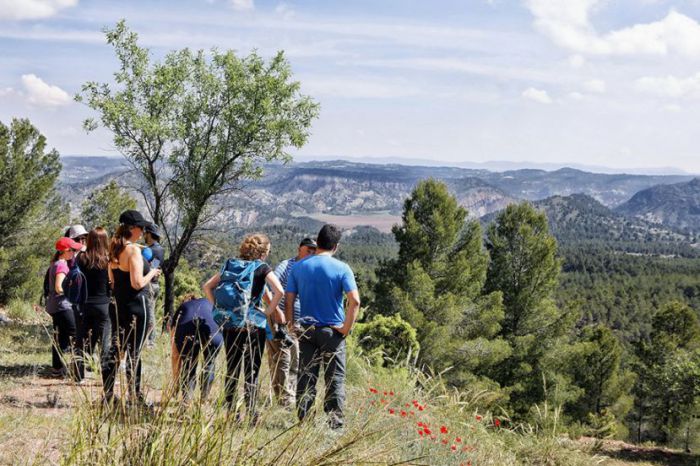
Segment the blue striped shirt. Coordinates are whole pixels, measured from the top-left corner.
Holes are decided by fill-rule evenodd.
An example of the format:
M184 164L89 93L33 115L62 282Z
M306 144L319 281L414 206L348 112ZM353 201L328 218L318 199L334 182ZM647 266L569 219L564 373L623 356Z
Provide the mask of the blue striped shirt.
M286 289L289 275L292 268L297 261L296 257L282 261L276 268L274 272L281 283L283 289ZM300 318L300 306L299 295L295 301L293 314L295 322L298 322ZM284 295L279 306L284 312L286 304L285 303L286 298Z

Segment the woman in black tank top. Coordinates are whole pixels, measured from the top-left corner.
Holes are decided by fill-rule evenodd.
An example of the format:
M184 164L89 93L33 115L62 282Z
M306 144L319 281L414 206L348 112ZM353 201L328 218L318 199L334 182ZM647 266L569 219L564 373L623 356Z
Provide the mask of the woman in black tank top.
M141 390L141 350L145 341L147 325L146 287L154 277L160 276L160 268L146 272L140 249L132 243L139 240L143 234L143 229L148 223L139 212L130 210L122 213L119 218L120 224L110 244L110 258L109 273L112 279L116 309L110 313L112 328L112 344L109 355L102 369L105 401L111 403L114 398L114 386L116 374L122 356L126 356L126 373L130 399L137 402L146 402Z

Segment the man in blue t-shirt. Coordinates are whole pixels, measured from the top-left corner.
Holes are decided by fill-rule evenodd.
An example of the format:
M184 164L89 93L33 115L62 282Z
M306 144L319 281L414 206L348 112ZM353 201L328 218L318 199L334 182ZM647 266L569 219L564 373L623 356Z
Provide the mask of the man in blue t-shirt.
M336 251L341 237L341 231L335 225L324 225L318 234L316 254L297 262L290 271L286 288L286 319L290 326L295 324L294 303L299 295L300 308L299 321L303 332L299 339L300 350L299 376L297 386L297 408L299 420L303 420L308 414L315 401L317 381L320 369L323 364L326 390L323 410L329 415L330 428L341 428L344 423L343 411L345 400L345 376L346 356L345 339L354 324L360 305L360 299L353 272L348 265L332 257ZM347 296L347 310L343 304L343 296Z

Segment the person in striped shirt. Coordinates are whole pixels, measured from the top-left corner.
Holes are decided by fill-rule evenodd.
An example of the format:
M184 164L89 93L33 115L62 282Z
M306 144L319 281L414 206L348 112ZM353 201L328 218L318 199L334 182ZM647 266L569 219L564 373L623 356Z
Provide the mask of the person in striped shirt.
M281 340L267 340L266 344L273 392L276 399L282 406L293 408L295 404L297 379L299 360L298 328L292 330L291 334L293 345L285 346ZM299 245L296 257L282 261L273 271L285 289L291 268L299 261L314 254L316 250L316 241L308 237L303 239ZM298 296L294 304L294 312L295 322L298 322L300 315L300 306ZM279 307L284 313L285 307L284 297L280 303Z

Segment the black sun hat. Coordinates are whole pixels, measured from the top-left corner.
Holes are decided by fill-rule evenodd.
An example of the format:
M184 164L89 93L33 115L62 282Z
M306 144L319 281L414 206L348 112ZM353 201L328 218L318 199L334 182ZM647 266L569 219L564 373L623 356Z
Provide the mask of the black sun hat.
M142 215L141 213L135 210L126 210L119 216L119 220L120 224L139 227L144 228L150 224Z

